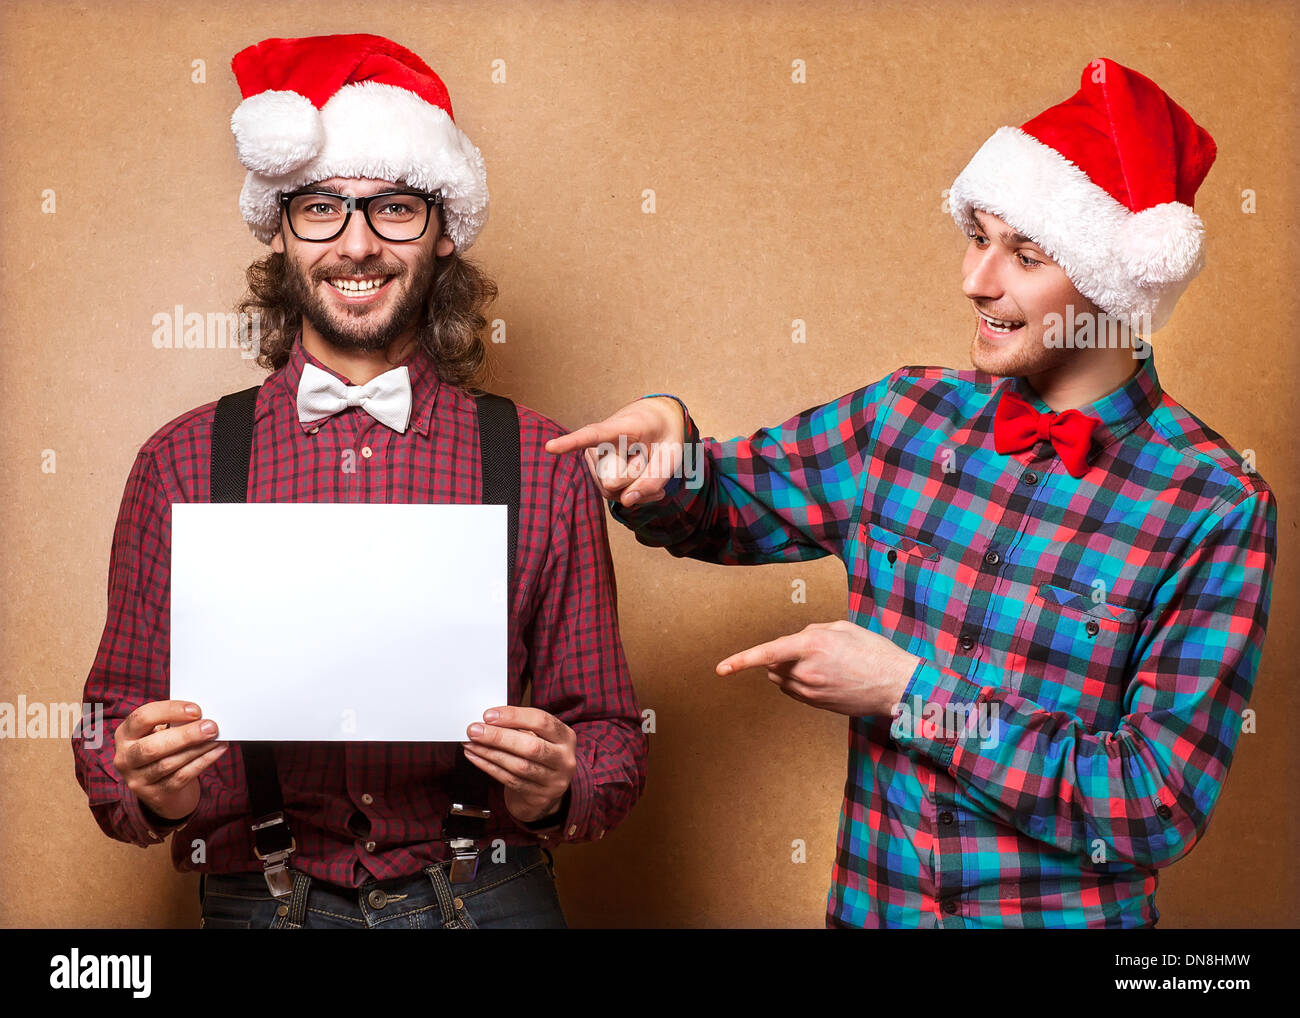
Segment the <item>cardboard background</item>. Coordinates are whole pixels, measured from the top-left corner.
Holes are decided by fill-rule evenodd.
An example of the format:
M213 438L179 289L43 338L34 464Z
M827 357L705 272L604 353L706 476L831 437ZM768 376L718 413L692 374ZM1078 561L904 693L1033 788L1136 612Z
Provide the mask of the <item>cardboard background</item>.
M364 30L393 37L422 55L448 83L459 123L485 154L493 200L489 223L472 253L499 282L508 342L494 347L495 389L574 428L652 390L681 394L708 435L748 434L914 362L966 366L972 319L957 272L965 241L941 207L942 192L997 125L1019 123L1072 93L1088 60L1107 55L1152 77L1214 134L1220 154L1196 200L1209 234L1207 267L1154 342L1164 387L1239 449L1252 449L1281 506L1273 614L1255 694L1259 733L1244 737L1207 837L1160 879L1161 926L1290 926L1296 918L1295 669L1300 613L1295 574L1296 438L1296 13L1288 3L1025 6L1017 4L562 3L400 4L352 4L5 4L0 12L0 164L5 169L0 362L7 388L0 409L0 526L5 536L0 701L78 701L102 631L110 537L126 474L141 442L180 412L260 380L261 372L230 350L154 350L152 316L173 309L229 311L243 291L243 268L264 252L238 217L242 176L227 123L239 97L228 59L260 38ZM572 925L821 926L845 770L846 722L782 697L757 671L720 681L711 670L723 654L845 614L844 567L834 560L739 570L674 559L610 523L625 646L642 705L657 710L647 791L628 821L597 844L562 847L556 855L562 899ZM146 852L106 838L91 818L63 739L0 742L0 926L197 926L197 876L174 873L166 848ZM808 603L791 604L793 579L807 580ZM791 83L792 60L806 60L807 84ZM792 319L807 322L807 343L791 343ZM794 838L807 842L807 863L790 861ZM641 212L644 188L656 191L657 213ZM1240 211L1245 188L1256 191L1258 212ZM505 60L506 83L491 82L492 61ZM42 213L44 189L55 190L57 213ZM56 450L56 473L41 472L45 449ZM191 82L192 62L202 59L207 82Z

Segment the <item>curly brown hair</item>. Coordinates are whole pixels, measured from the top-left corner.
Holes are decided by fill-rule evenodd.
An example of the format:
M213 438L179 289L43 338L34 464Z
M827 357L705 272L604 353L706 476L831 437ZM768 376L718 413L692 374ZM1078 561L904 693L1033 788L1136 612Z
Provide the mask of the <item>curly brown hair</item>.
M480 267L454 253L436 258L433 278L417 332L417 343L430 357L442 382L471 391L479 390L490 374L490 366L481 333L487 322L483 311L498 295L497 285ZM273 252L248 266L246 277L249 289L237 307L240 314L250 317L257 313L261 332L257 364L273 371L286 364L301 322L302 309L290 295L285 254Z

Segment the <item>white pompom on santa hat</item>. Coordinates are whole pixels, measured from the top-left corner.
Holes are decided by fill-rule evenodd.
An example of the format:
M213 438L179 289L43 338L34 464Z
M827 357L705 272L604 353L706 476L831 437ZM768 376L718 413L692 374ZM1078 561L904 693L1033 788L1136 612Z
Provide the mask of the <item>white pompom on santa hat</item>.
M952 184L948 203L956 223L969 234L978 229L973 209L993 214L1040 245L1065 271L1077 290L1105 312L1124 319L1143 333L1154 332L1166 323L1180 295L1204 265L1204 226L1193 208L1193 198L1216 156L1214 139L1148 77L1103 57L1084 67L1079 92L1020 126L1001 126L983 145Z
M483 156L454 122L449 94L441 79L413 52L378 35L348 34L289 39L271 38L238 52L231 65L244 98L230 119L238 157L248 171L240 198L241 213L256 237L268 244L280 228L280 195L333 176L401 181L411 188L442 195L446 232L460 252L470 247L486 222L489 200Z

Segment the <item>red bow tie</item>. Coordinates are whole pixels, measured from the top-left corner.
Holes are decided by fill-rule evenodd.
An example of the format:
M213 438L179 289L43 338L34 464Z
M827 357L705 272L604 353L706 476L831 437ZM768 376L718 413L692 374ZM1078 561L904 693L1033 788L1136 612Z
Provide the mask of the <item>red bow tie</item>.
M1040 439L1048 439L1073 477L1081 477L1088 469L1087 458L1090 448L1093 429L1102 422L1073 409L1058 413L1040 413L1012 390L1008 389L1003 392L996 408L994 423L994 445L998 453L1007 454L1030 448Z

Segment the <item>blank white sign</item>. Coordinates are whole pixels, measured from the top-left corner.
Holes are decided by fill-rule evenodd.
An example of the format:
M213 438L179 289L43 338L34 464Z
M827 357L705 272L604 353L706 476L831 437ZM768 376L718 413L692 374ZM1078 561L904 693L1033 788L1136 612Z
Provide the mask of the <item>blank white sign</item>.
M238 503L172 505L171 698L193 701L218 725L221 740L328 741L464 741L468 724L481 720L484 709L507 703L506 506L495 505Z

